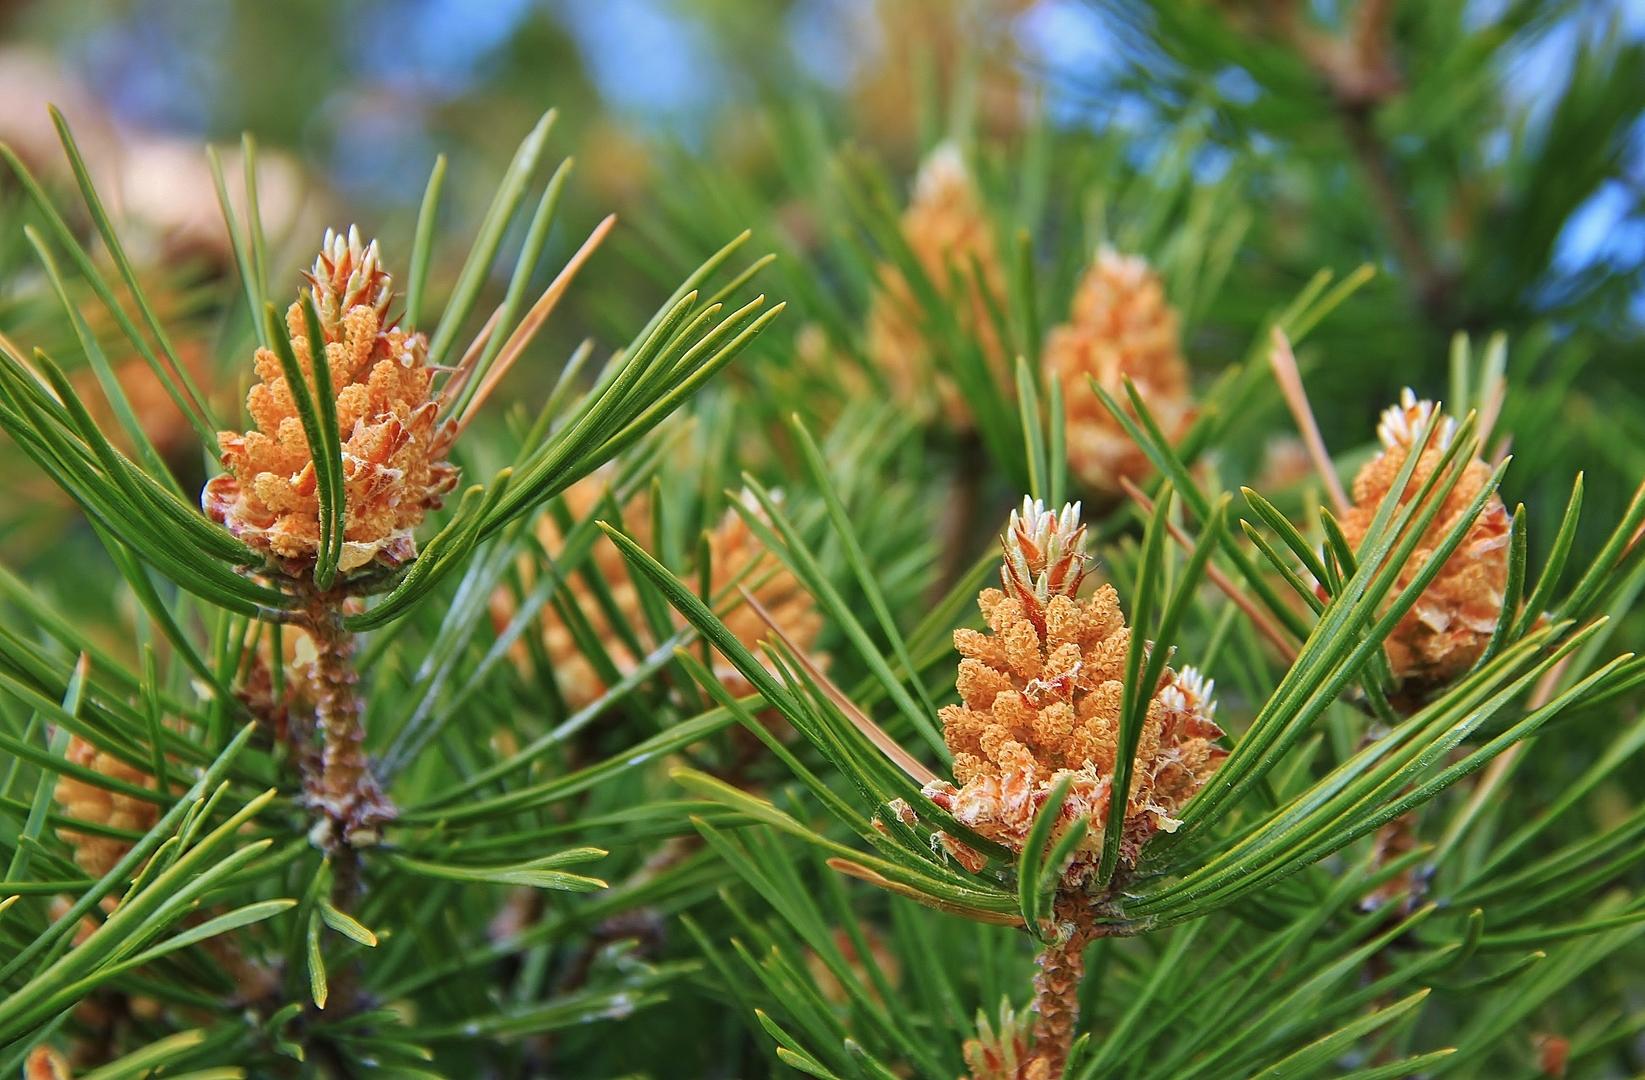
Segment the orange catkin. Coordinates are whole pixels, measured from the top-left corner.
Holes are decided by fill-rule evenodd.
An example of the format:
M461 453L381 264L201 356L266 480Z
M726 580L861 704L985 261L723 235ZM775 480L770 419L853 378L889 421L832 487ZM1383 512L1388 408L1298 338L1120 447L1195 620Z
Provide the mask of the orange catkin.
M1422 688L1445 685L1465 673L1481 657L1497 624L1507 582L1509 554L1509 518L1501 498L1493 492L1449 559L1384 642L1391 670L1395 678ZM1358 549L1380 504L1393 485L1416 440L1436 408L1432 402L1419 400L1406 388L1399 403L1384 412L1377 431L1384 450L1361 469L1352 484L1353 505L1341 523L1349 546ZM1477 457L1465 464L1463 473L1397 577L1393 589L1402 590L1425 567L1440 540L1456 524L1490 478L1490 467ZM1399 500L1402 504L1414 497L1438 465L1453 436L1454 422L1442 417Z
M1042 363L1047 374L1059 378L1064 398L1066 442L1070 468L1085 486L1102 495L1118 494L1121 479L1139 480L1150 470L1149 461L1089 386L1092 379L1119 403L1130 409L1123 381L1130 378L1166 437L1175 442L1185 434L1193 418L1188 369L1181 353L1178 317L1166 298L1162 281L1142 258L1103 247L1085 273L1075 293L1069 321L1053 329L1046 339Z
M1064 874L1066 883L1077 886L1090 874L1100 853L1117 752L1125 660L1130 637L1114 588L1107 584L1085 599L1077 596L1085 572L1078 504L1055 514L1027 498L1003 538L1002 589L984 589L978 600L990 630L957 629L954 639L962 658L956 682L962 701L941 710L945 740L954 754L954 783L929 783L925 793L962 823L1009 848L1020 849L1035 818L1057 780L1072 777L1058 830L1080 817L1089 819L1089 831ZM1177 828L1176 813L1203 785L1226 754L1213 742L1223 734L1213 721L1212 685L1191 668L1166 669L1152 693L1134 763L1120 848L1121 860L1132 866L1152 835Z
M137 832L147 832L159 818L159 805L131 794L110 789L78 777L62 773L55 784L54 796L64 815L79 822ZM128 840L78 830L70 825L62 825L56 832L70 846L75 863L95 879L107 874L132 846ZM67 761L115 780L142 787L152 787L152 779L145 772L75 736L71 736L64 755Z
M989 307L1004 308L1004 279L993 231L975 184L956 146L944 143L927 157L916 176L912 201L901 217L901 232L921 270L943 301L953 308L960 328L975 340L997 381L1004 382L1005 352ZM953 427L966 429L974 422L955 381L943 368L948 364L930 339L919 298L903 271L888 261L878 269L878 285L868 317L867 348L870 357L886 375L897 398L927 412L935 404Z
M387 320L394 294L391 278L382 268L376 242L364 246L352 227L346 237L329 231L310 274L341 436L346 515L339 569L347 573L374 562L395 567L415 557L414 529L457 483L457 469L444 459L455 435L455 424L438 419L439 403L432 398L426 339ZM320 502L314 460L280 362L273 349L258 348L254 362L259 381L250 389L246 405L256 425L250 432L219 432L220 460L227 471L208 482L201 500L207 515L289 572L300 573L316 559L320 541ZM301 302L290 305L285 320L292 350L305 377L312 379L313 363Z
M720 599L731 589L733 606L721 616L729 630L753 652L770 631L763 618L735 594L736 587L745 587L795 645L808 650L822 628L822 617L796 576L764 546L735 508L729 508L707 538L711 595ZM543 643L565 704L577 710L597 700L607 688L564 621L545 609ZM595 540L586 568L603 582L617 612L645 649L655 648L635 585L619 550L603 537ZM581 570L570 575L562 584L567 600L581 613L620 674L632 672L641 662L611 622ZM594 513L608 481L597 473L573 485L563 495L574 520ZM642 547L650 544L649 498L641 494L629 500L622 510L623 526ZM752 684L717 650L713 655L713 672L734 696L752 694ZM539 541L552 559L564 545L557 525L546 514L537 527ZM500 589L492 600L492 620L499 626L514 615L513 597ZM745 505L758 506L745 494Z

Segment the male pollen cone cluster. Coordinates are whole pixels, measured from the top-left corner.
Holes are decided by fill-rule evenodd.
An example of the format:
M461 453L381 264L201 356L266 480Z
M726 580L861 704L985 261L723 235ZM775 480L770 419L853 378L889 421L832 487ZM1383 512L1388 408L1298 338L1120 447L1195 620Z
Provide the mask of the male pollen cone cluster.
M811 598L791 571L766 549L735 508L728 508L718 525L708 535L711 593L715 596L739 585L749 592L797 647L808 649L821 629L822 619ZM545 650L564 701L573 710L588 706L608 689L564 622L546 610L543 617ZM617 611L645 649L655 648L636 588L621 552L604 537L596 539L587 568L603 582ZM612 625L594 592L581 573L574 573L561 585L569 602L583 615L620 674L631 672L641 661ZM769 626L748 604L739 601L722 619L739 641L758 655L757 644L769 635ZM598 472L572 485L562 496L574 520L593 514L606 489L607 478ZM643 494L632 497L622 509L623 527L643 548L651 545L649 498ZM715 650L712 671L734 696L752 694L753 687L728 659ZM550 558L556 558L564 543L552 516L543 515L537 527L539 541ZM514 615L514 598L505 590L496 592L491 605L494 624L502 626ZM751 495L744 495L745 505L758 508Z
M456 424L438 419L439 403L430 393L434 371L428 364L426 338L388 321L394 296L391 278L382 268L376 242L364 246L354 228L345 236L327 230L322 250L308 275L323 334L341 439L346 515L339 569L347 573L373 562L395 567L415 557L414 529L457 483L457 468L443 459L455 436ZM256 350L255 368L260 380L249 392L246 405L256 425L253 431L218 433L221 460L227 472L208 482L201 500L208 515L295 577L316 560L320 542L320 503L313 458L292 395L275 352L265 346ZM305 376L312 378L313 364L301 301L285 313L291 347Z
M954 308L960 327L979 344L988 367L998 382L1005 382L1005 353L990 312L990 303L1004 307L1004 280L992 227L975 184L955 144L945 143L930 153L917 173L912 200L901 217L900 230L923 272L940 296ZM878 268L878 285L868 316L867 347L870 358L885 373L897 398L926 411L935 403L952 427L964 430L974 421L954 379L942 370L954 361L936 355L927 333L921 302L904 273L892 262L884 262ZM980 283L973 266L981 269Z
M1162 281L1141 256L1123 255L1106 246L1101 249L1076 288L1069 321L1054 328L1047 337L1042 360L1045 372L1060 379L1064 400L1066 444L1070 468L1087 488L1106 497L1119 494L1122 479L1139 480L1150 471L1149 461L1090 387L1090 378L1131 412L1123 381L1129 376L1168 440L1175 442L1186 433L1194 417L1188 368L1182 356L1178 315L1167 300Z
M1465 674L1482 655L1496 627L1507 583L1509 555L1509 517L1501 498L1493 492L1449 559L1384 642L1392 676L1419 689L1441 686ZM1352 485L1353 504L1341 523L1348 544L1356 550L1436 406L1406 388L1399 403L1384 411L1377 430L1383 451L1361 468ZM1491 476L1491 468L1477 457L1467 463L1463 473L1397 577L1393 590L1404 589L1433 556L1434 548L1465 513ZM1401 496L1401 505L1413 498L1434 471L1454 435L1454 421L1442 417Z
M157 804L127 793L110 789L65 773L59 776L54 789L54 797L65 816L79 822L141 833L150 829L159 818L160 808ZM91 877L100 878L109 872L133 845L125 839L77 830L71 824L58 827L58 835L71 849L74 862ZM112 779L143 787L152 787L152 779L147 773L74 735L70 739L65 752L66 761Z
M162 805L125 792L113 790L65 773L58 777L52 794L63 815L75 822L142 834L152 829L161 816ZM84 831L66 822L56 828L57 835L69 847L74 862L92 879L101 879L134 847L134 840ZM64 760L110 779L143 788L155 788L155 780L149 773L97 748L77 735L71 735ZM252 964L224 938L207 940L203 946L249 998L269 992L274 985L272 972ZM81 1000L74 1008L75 1019L94 1030L106 1028L113 1020L95 997ZM127 996L125 1006L139 1017L150 1018L160 1010L159 1003L145 996ZM50 1068L68 1068L67 1060L57 1055L41 1057L36 1066L49 1071L26 1074L46 1077L71 1076L72 1071L54 1072ZM90 913L82 918L72 942L79 946L101 923ZM57 897L50 908L51 918L59 918L71 908L67 897ZM120 902L116 895L104 896L100 908L112 914Z
M965 825L1007 847L1019 850L1052 787L1065 775L1073 777L1054 836L1078 818L1089 818L1089 830L1063 876L1069 887L1085 882L1099 859L1117 754L1125 661L1130 635L1114 588L1106 583L1086 599L1076 596L1086 572L1078 503L1054 513L1026 497L1003 538L1002 589L984 589L978 600L989 630L956 629L954 643L961 656L956 684L963 703L941 709L945 741L954 754L955 785L941 780L927 785L924 793ZM1177 828L1176 813L1204 784L1227 754L1213 742L1224 734L1213 721L1212 685L1190 667L1178 672L1166 667L1153 691L1135 756L1119 856L1130 867L1153 834Z

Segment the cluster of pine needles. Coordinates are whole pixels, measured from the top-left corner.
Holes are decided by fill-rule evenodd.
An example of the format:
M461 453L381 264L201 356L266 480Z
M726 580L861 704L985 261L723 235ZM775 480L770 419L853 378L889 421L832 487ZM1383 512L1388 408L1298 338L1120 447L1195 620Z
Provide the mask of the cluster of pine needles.
M791 135L811 242L735 217L759 196L690 179L636 231L609 217L568 246L560 208L570 162L548 167L552 113L528 134L461 249L442 226L447 162L438 160L408 236L337 222L298 269L272 258L291 238L265 236L250 141L244 192L217 175L234 270L208 329L123 242L60 115L67 185L44 183L6 149L28 260L6 273L39 296L34 317L0 337L0 413L8 471L34 477L59 550L23 549L0 581L0 1069L33 1077L808 1075L831 1078L1337 1077L1607 1075L1638 1046L1645 802L1633 783L1645 737L1635 601L1645 580L1645 496L1596 462L1606 513L1585 512L1584 472L1559 506L1512 506L1515 443L1538 440L1506 337L1466 338L1362 430L1324 429L1309 386L1332 362L1314 332L1354 306L1371 270L1322 271L1275 308L1231 322L1247 343L1193 355L1250 224L1218 185L1137 184L1100 214L1009 200L995 148L941 139L902 177L862 152ZM614 272L609 235L655 276L717 230L651 301L626 278L620 333L560 351L549 316Z

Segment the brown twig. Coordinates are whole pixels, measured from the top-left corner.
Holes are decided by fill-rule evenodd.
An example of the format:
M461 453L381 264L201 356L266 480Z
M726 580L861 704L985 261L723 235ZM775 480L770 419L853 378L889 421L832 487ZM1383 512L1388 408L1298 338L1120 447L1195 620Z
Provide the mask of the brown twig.
M310 797L329 825L321 844L329 851L358 842L364 831L393 818L393 810L371 774L364 751L363 703L358 692L358 674L354 666L355 635L343 626L341 597L322 592L311 599L306 624L317 652L312 667L315 717L322 743L319 774L310 787Z
M346 912L357 908L365 887L361 850L376 843L379 829L397 815L394 806L378 785L364 750L363 701L359 692L355 653L357 636L342 623L350 588L343 586L330 590L307 589L297 622L311 637L316 658L293 674L302 680L286 710L287 738L293 749L313 823L310 840L327 855L331 868L330 903ZM372 1005L362 990L360 966L355 962L336 972L331 980L330 1013L348 1015ZM284 657L273 656L270 663L284 663Z
M1058 1078L1062 1075L1077 1031L1079 1012L1079 989L1085 973L1084 953L1087 946L1103 933L1093 918L1089 898L1064 896L1056 907L1061 935L1047 943L1036 959L1039 970L1035 977L1033 1044L1037 1062L1042 1061L1048 1066L1047 1075Z
M1443 320L1448 306L1449 276L1440 270L1428 251L1415 217L1397 182L1388 153L1374 129L1370 109L1362 105L1343 105L1337 110L1345 139L1365 180L1372 203L1386 226L1399 258L1415 282L1418 301L1433 319Z

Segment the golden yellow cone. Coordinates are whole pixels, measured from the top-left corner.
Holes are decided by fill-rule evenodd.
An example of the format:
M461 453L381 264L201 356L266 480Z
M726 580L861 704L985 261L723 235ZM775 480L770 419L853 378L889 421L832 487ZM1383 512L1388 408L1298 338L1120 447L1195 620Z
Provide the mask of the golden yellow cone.
M1501 498L1493 493L1450 558L1384 642L1392 675L1419 690L1444 685L1463 675L1480 658L1497 624L1508 574L1509 518ZM1410 389L1403 391L1400 403L1385 411L1377 431L1384 450L1359 470L1352 487L1353 505L1341 523L1349 545L1357 550L1377 510L1408 458L1414 442L1436 408L1432 402L1418 400ZM1457 523L1492 475L1490 467L1477 457L1470 462L1409 559L1400 569L1393 590L1403 589L1426 565L1439 541ZM1418 462L1401 502L1412 499L1432 474L1452 438L1453 422L1443 418Z
M1005 352L989 309L991 303L1004 310L1004 282L992 228L975 185L955 144L944 144L928 155L916 178L912 201L901 217L901 231L926 277L944 300L953 306L961 329L975 339L997 381L1005 382ZM936 408L953 428L968 429L974 419L948 369L953 361L939 352L928 338L919 299L906 276L889 261L879 266L877 288L868 316L867 349L871 360L883 370L897 398L929 415ZM980 267L980 283L973 266Z
M158 819L160 806L133 795L108 789L64 773L57 780L53 794L64 815L78 821L145 833ZM99 878L108 873L131 848L131 843L123 839L84 832L65 825L58 828L58 835L72 850L74 861L92 877ZM78 736L71 736L64 757L72 764L91 769L109 778L144 787L152 787L152 779L147 773L95 747Z
M769 552L735 509L728 509L708 538L711 595L720 597L730 589L732 606L721 615L726 625L745 646L759 655L758 645L771 631L759 614L734 595L737 586L748 590L795 645L808 650L822 628L822 619L809 595L782 562ZM599 698L607 688L563 621L547 611L543 617L543 643L562 696L570 709L581 709ZM617 611L645 649L655 648L634 583L619 549L602 536L591 549L589 567L605 585ZM620 673L627 674L641 661L614 628L582 573L573 573L562 585L566 598L583 616ZM609 482L605 474L595 474L571 486L563 496L574 520L593 513ZM622 525L643 548L650 545L649 498L642 494L631 498L622 509ZM717 650L713 656L713 672L734 696L751 694L752 684ZM549 557L554 558L564 545L557 526L546 514L538 526L538 538ZM492 598L493 625L503 626L513 614L514 602L507 590L499 590Z
M957 629L954 644L962 656L956 681L962 702L941 709L945 741L953 752L955 784L941 781L926 785L926 795L976 832L1018 850L1053 785L1066 774L1072 783L1060 817L1064 823L1087 817L1091 827L1064 874L1067 885L1078 885L1089 876L1100 853L1117 750L1125 658L1130 639L1114 588L1106 584L1086 599L1076 596L1085 572L1078 504L1065 507L1059 515L1026 498L1003 539L1002 589L985 589L978 599L990 630ZM1223 734L1213 721L1212 685L1191 668L1166 669L1153 692L1137 751L1120 848L1121 862L1131 866L1152 835L1177 828L1176 813L1203 785L1226 754L1213 742Z
M768 551L737 510L729 507L714 531L709 534L711 597L722 597L728 590L745 589L795 647L808 653L824 624L811 596L782 561ZM760 614L734 594L728 602L736 605L723 613L722 620L735 637L756 656L760 656L759 643L771 636L771 630ZM713 672L733 695L744 696L755 691L751 683L718 651L713 652ZM743 503L763 520L765 516L752 496L744 492ZM813 656L824 667L827 657Z
M425 337L386 323L394 294L390 277L381 266L376 244L363 245L353 228L346 237L330 232L309 276L321 324L341 437L347 512L339 568L346 573L374 562L395 567L415 557L414 529L457 483L457 469L443 459L456 433L455 423L438 418ZM259 348L254 361L259 380L248 394L247 407L256 425L250 432L219 432L221 460L227 472L209 481L201 500L206 513L246 543L297 574L316 559L320 538L320 502L314 462L281 363L272 349ZM285 316L292 349L305 376L313 371L302 305L294 302Z
M1189 373L1182 355L1177 314L1167 300L1161 279L1140 256L1121 254L1108 247L1101 249L1077 288L1068 322L1054 328L1047 337L1042 361L1046 374L1060 379L1064 400L1066 445L1070 468L1086 487L1105 496L1119 493L1121 479L1139 480L1152 469L1146 457L1089 386L1092 378L1112 397L1130 411L1124 380L1130 378L1166 437L1174 442L1185 434L1193 418Z
M564 599L583 615L620 673L633 670L640 661L612 625L583 573L592 572L606 586L617 612L644 645L651 645L639 596L620 551L603 534L594 540L587 566L571 573L560 585ZM607 689L587 656L582 653L568 626L547 607L542 617L544 647L563 699L572 710L580 709L598 699ZM580 520L592 514L608 487L608 477L602 472L587 477L568 488L563 497L573 520ZM642 493L623 505L621 526L643 547L650 547L650 500ZM537 521L537 538L550 559L558 558L564 542L553 516L545 514ZM493 619L500 624L512 616L513 598L501 590L493 597Z

